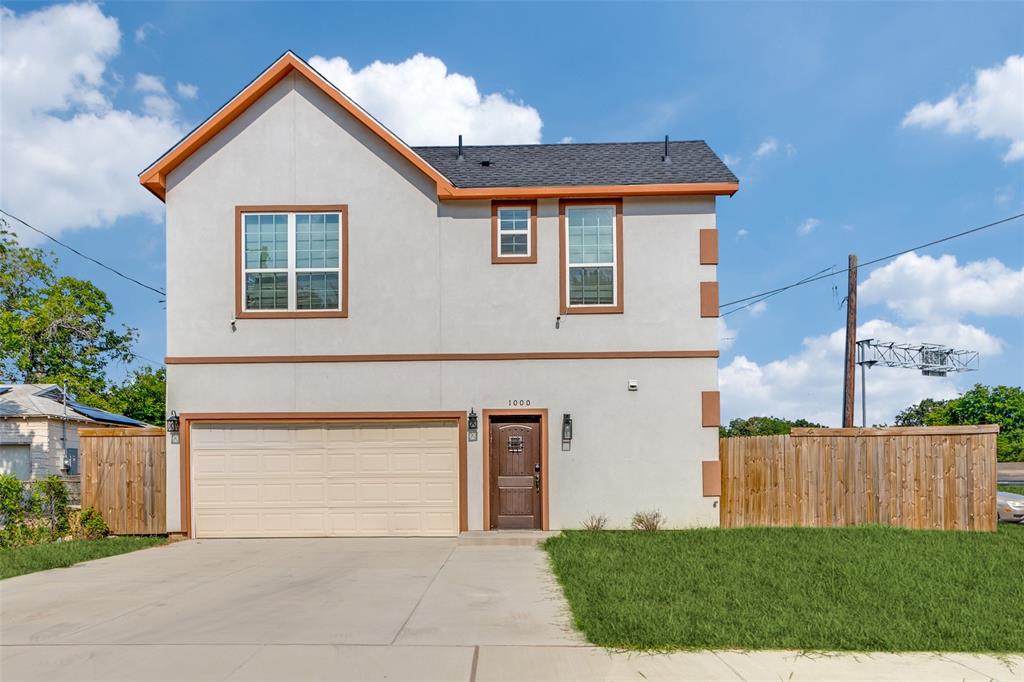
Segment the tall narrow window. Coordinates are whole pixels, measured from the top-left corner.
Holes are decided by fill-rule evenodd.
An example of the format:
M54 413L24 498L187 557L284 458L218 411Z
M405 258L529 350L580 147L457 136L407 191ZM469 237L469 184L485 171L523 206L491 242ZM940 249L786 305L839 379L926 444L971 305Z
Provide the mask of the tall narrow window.
M562 312L590 312L609 313L622 312L621 233L621 202L607 203L581 203L564 201L561 208L563 265L562 280Z
M239 289L236 295L236 316L241 317L326 317L347 315L345 283L346 276L347 210L345 206L303 206L299 207L236 207L236 228L239 238Z
M536 202L505 202L492 204L492 263L536 263Z

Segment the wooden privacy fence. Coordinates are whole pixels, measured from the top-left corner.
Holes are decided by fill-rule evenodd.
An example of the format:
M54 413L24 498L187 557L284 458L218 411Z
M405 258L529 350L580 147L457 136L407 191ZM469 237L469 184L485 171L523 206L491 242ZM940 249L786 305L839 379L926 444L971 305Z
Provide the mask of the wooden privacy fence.
M721 484L721 527L790 526L831 527L876 523L909 528L992 531L996 530L996 439L998 425L975 426L850 429L793 429L790 436L728 438L720 440Z
M113 534L166 534L166 477L165 432L163 428L103 428L79 430L82 507L92 507L100 512Z

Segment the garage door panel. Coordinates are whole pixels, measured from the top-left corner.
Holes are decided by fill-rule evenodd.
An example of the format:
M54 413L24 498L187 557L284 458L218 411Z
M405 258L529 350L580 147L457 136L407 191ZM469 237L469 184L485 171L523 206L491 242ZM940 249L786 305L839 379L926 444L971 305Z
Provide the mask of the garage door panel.
M378 424L338 424L282 426L242 425L193 427L194 514L197 537L249 537L348 535L455 535L458 531L458 429L454 423Z

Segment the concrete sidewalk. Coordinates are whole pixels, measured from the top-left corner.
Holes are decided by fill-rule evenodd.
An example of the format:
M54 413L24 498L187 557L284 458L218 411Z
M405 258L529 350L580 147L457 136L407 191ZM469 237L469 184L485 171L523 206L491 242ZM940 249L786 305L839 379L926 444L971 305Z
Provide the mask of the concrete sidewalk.
M1024 656L996 657L957 655L802 655L791 652L710 652L659 654L616 653L588 646L570 624L567 605L549 571L543 552L534 546L493 546L457 543L454 539L318 539L191 541L0 581L0 680L390 680L486 681L497 680L860 680L992 680L1024 682Z
M375 680L497 682L592 681L683 682L694 680L801 682L855 681L1018 682L1024 679L1024 656L993 657L958 654L805 654L781 651L638 654L616 653L588 646L340 645L267 645L52 645L3 647L0 674L2 680L113 680L136 681L178 680L246 682L292 680L334 680L360 682Z

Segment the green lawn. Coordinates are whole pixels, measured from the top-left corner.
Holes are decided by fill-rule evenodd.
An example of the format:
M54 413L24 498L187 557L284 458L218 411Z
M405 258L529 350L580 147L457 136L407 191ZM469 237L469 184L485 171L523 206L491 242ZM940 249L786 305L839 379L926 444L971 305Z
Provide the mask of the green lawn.
M1017 494L1024 495L1024 485L999 485L998 488L1000 491L1013 493Z
M80 562L134 551L167 543L165 537L143 537L112 537L99 540L83 540L55 543L46 543L21 547L14 549L0 549L0 579L55 568L70 566Z
M1024 652L1024 630L1019 623L1024 596L1024 527L1002 523L997 533L914 531L881 527L834 529L763 528L639 532L619 531L568 531L546 541L545 548L572 610L574 622L592 643L613 648L666 650L720 648L822 650Z

